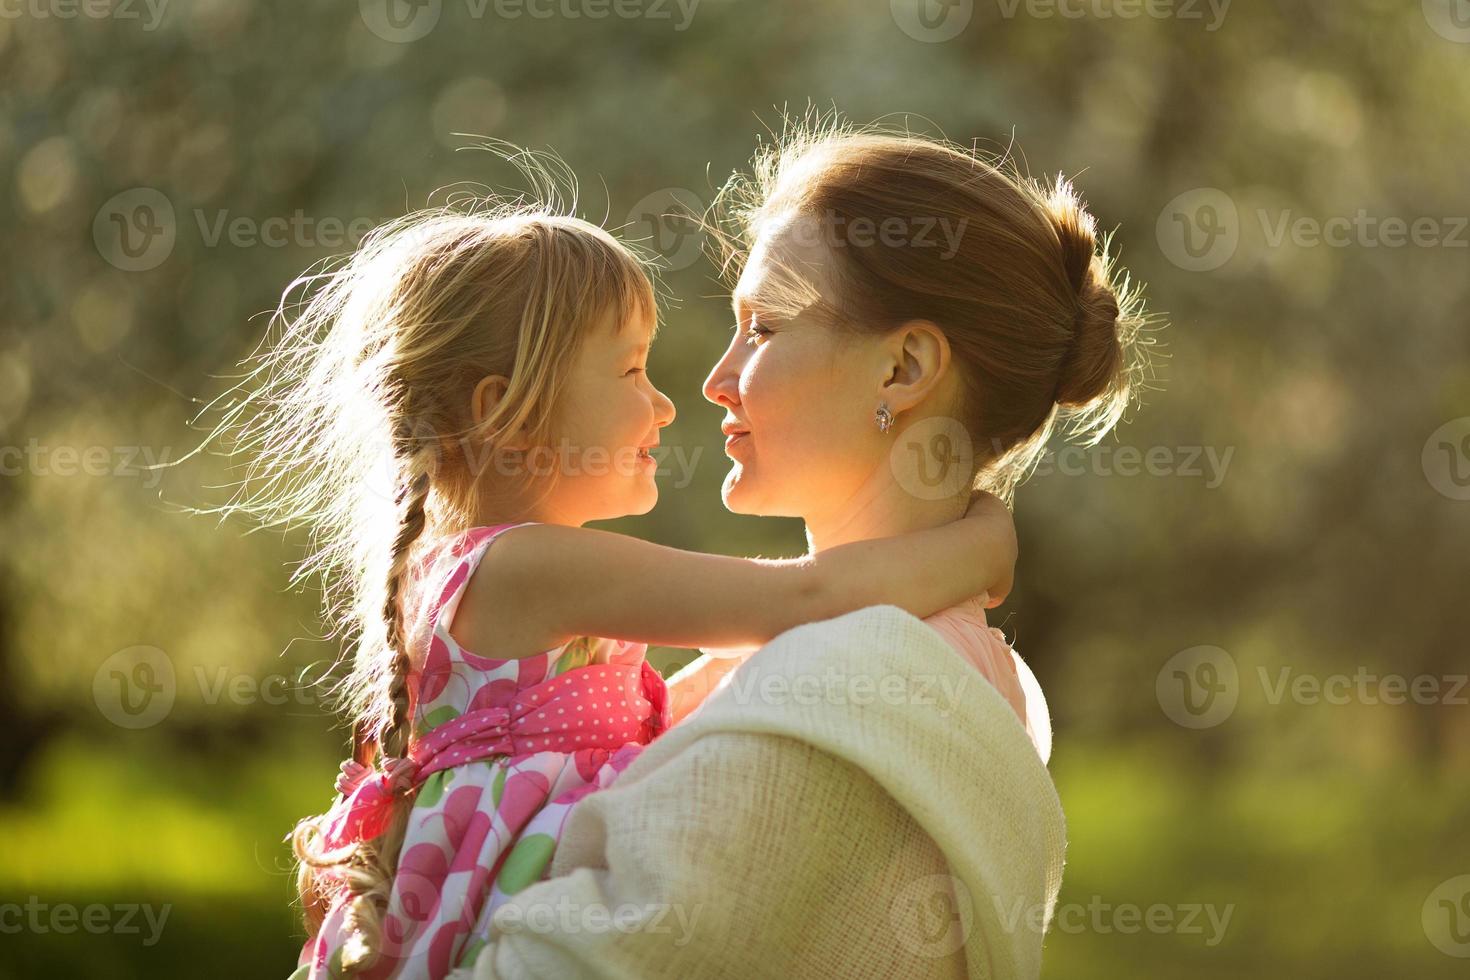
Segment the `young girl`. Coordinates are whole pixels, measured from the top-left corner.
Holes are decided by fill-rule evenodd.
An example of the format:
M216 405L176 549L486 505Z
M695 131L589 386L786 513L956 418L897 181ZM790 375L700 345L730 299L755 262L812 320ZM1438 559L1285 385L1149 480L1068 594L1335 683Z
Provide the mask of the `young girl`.
M472 213L425 211L377 229L343 267L296 282L315 287L297 316L276 311L285 331L247 378L258 386L226 416L255 460L256 494L237 506L277 524L310 523L315 552L296 574L322 573L330 611L357 639L355 658L338 692L354 723L354 757L343 765L331 811L302 821L292 834L307 932L296 977L436 977L473 962L498 903L545 874L570 805L609 783L647 743L709 690L709 674L669 691L645 659L646 643L690 648L758 646L794 626L887 602L923 617L988 590L997 602L1008 588L1016 548L1008 511L993 497L978 497L966 518L945 528L850 545L794 560L741 559L679 551L581 525L650 510L657 499L653 450L675 411L645 371L656 322L654 288L637 258L599 227L546 211L504 207Z

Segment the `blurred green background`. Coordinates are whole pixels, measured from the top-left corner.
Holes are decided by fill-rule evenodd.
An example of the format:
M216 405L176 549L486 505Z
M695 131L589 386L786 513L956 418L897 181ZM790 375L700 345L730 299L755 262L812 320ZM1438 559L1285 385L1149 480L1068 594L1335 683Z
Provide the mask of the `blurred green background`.
M1097 451L1055 455L1018 493L1019 584L998 618L1046 687L1057 733L1052 770L1069 820L1068 866L1044 977L1464 977L1470 962L1470 732L1467 585L1470 581L1470 191L1470 4L1462 0L1309 0L1288 4L1042 0L628 0L287 2L0 0L0 200L5 256L0 289L0 901L0 976L286 976L300 944L283 834L328 803L345 736L299 679L335 652L317 620L318 595L285 588L304 541L178 512L223 501L224 462L205 455L163 472L141 467L182 457L203 435L189 420L258 340L281 291L295 274L456 181L504 186L514 175L460 132L558 152L582 179L580 211L663 253L672 296L651 371L681 410L664 443L700 455L689 480L666 478L656 512L614 526L667 544L737 554L799 554L799 523L734 516L721 509L720 413L699 392L729 330L728 306L690 228L664 215L709 193L782 117L814 106L1012 152L1033 174L1071 174L1168 326L1159 390ZM665 670L685 655L654 651Z

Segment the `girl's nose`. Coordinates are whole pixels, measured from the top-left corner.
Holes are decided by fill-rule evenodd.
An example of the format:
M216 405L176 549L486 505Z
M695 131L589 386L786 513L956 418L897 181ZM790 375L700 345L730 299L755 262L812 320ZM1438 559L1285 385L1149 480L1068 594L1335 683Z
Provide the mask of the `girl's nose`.
M660 427L668 426L676 417L676 408L672 400L659 389L654 386L656 423Z

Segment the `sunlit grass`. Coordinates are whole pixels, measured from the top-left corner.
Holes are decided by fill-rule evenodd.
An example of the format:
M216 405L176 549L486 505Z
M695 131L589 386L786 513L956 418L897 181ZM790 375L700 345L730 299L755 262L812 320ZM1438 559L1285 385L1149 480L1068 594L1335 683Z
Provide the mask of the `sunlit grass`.
M1068 819L1068 862L1059 906L1167 906L1178 920L1188 905L1211 905L1231 918L1221 934L1200 912L1197 932L1140 929L1129 935L1107 911L1099 929L1090 913L1081 927L1054 930L1048 935L1045 976L1113 978L1124 963L1133 976L1237 977L1269 958L1272 976L1314 977L1458 976L1463 965L1430 946L1421 923L1422 904L1436 883L1470 870L1464 835L1470 803L1468 781L1437 778L1406 768L1365 773L1348 760L1295 772L1272 760L1227 771L1203 769L1177 746L1069 745L1052 764Z
M213 764L176 757L166 743L120 738L110 744L90 743L75 736L55 741L39 765L23 806L0 810L0 833L6 841L6 860L0 863L0 891L7 893L141 890L150 892L183 890L233 896L287 896L288 853L281 840L296 818L330 802L333 760L283 750L242 753L239 759Z

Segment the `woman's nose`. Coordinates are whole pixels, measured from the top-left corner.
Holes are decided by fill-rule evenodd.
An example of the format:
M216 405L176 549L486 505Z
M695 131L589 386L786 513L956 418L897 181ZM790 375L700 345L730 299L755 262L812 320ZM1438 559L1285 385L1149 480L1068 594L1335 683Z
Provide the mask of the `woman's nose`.
M705 380L702 391L706 399L716 405L727 407L738 404L739 365L736 344L732 342Z

